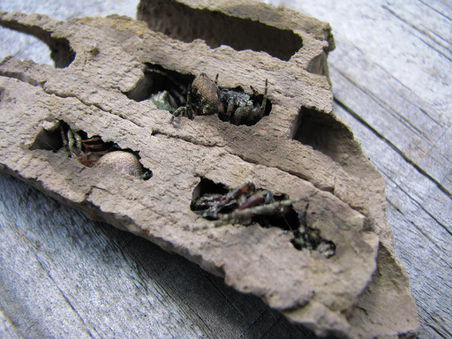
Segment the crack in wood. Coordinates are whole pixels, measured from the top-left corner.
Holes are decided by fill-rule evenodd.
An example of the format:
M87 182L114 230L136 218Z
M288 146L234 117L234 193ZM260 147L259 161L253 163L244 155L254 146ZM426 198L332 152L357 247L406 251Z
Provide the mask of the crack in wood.
M405 19L398 14L387 6L385 5L380 6L396 18L401 22L405 24L417 32L428 37L436 43L442 47L443 47L449 52L451 52L451 50L445 46L444 46L440 43L436 41L426 32L417 27L416 26ZM438 53L447 59L447 60L452 61L452 58L451 58L443 52L438 49L430 43L420 37L416 37L430 48Z
M412 121L400 114L391 107L387 107L385 103L380 99L373 94L356 83L355 81L338 69L335 70L360 91L364 93L369 97L380 107L391 115L396 119L402 121L400 122L415 133L430 141L429 136L422 130L414 125ZM340 100L336 96L333 100Z
M425 208L421 202L420 202L413 196L402 187L390 177L385 177L389 180L395 185L396 185L399 190L406 195L409 199L413 201L416 206L422 210L440 226L450 235L452 235L452 234L451 230L447 228L447 225L446 225L439 220L429 211Z
M60 287L54 278L51 274L49 269L46 268L38 254L34 248L32 240L28 238L25 234L17 230L18 234L29 243L31 244L30 248L37 262L41 269L49 278L53 284L67 304L73 311L85 327L86 332L88 333L91 338L95 338L83 317L81 315L73 304L69 298ZM98 336L97 330L94 329Z
M387 138L368 123L358 114L351 109L345 104L337 98L335 96L334 102L345 111L355 118L358 121L368 129L375 135L382 140L391 148L397 153L408 163L416 169L419 173L427 178L431 181L444 193L450 198L451 194L445 187L422 168L418 165L412 160L401 150L396 146Z
M120 118L128 121L140 128L144 128L145 126L127 117L120 113L117 113L112 110L108 110L102 107L101 104L88 102L82 99L76 95L62 94L55 90L51 90L45 87L46 81L42 81L40 82L34 79L25 73L21 72L11 72L0 70L0 75L8 78L12 78L23 82L28 84L34 87L40 87L43 91L45 93L49 95L54 95L58 97L63 99L67 98L71 98L76 99L84 105L88 107L94 107L108 114L111 114Z
M435 12L440 15L447 19L447 20L452 21L452 18L443 13L439 10L435 8L430 4L429 4L422 0L418 0L419 2L428 7Z

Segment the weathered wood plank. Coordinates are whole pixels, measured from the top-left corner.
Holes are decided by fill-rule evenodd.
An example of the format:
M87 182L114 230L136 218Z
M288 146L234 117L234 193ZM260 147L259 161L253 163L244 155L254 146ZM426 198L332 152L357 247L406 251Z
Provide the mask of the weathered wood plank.
M357 120L385 142L387 148L397 153L406 163L410 164L409 171L400 171L396 166L390 166L383 169L388 177L395 178L404 183L406 189L412 192L418 200L425 202L425 186L411 184L412 177L411 172L416 172L426 179L425 183L431 182L444 195L448 196L448 189L443 185L448 182L447 177L450 173L450 162L446 155L448 151L448 143L428 142L425 138L416 145L416 138L404 126L390 117L393 112L382 108L378 100L360 89L355 82L351 81L332 66L332 79L340 88L335 94L335 101L344 108ZM378 163L379 158L385 156L387 150L381 148L380 149L365 148L369 155L375 155L374 162ZM438 209L436 212L441 219L443 224L447 223L447 210ZM432 138L441 138L445 130L438 128L432 132ZM426 149L415 148L424 142ZM353 128L355 123L347 120ZM360 139L363 145L367 144L365 140ZM426 169L427 165L432 171L431 173ZM402 149L401 143L407 143ZM434 136L435 131L439 136ZM422 153L423 159L419 153Z
M5 315L1 309L0 310L0 333L5 337L13 339L20 338L20 337L16 331L15 326L7 317L6 314Z
M406 26L410 32L430 48L443 56L451 62L451 53L452 33L450 27L451 21L445 14L435 10L427 3L420 1L418 6L414 6L408 2L396 1L398 2L388 2L382 5L382 8Z
M366 126L361 124L341 107L336 105L336 113L342 118L353 128L356 137L361 140L363 147L373 154L379 154L373 160L376 166L385 176L387 185L388 205L388 221L393 226L395 242L398 255L405 264L412 279L411 284L414 296L418 304L425 334L430 338L436 331L446 337L448 332L447 321L451 315L451 311L447 296L451 293L449 285L451 262L450 230L446 227L450 222L443 225L440 221L436 221L442 213L447 214L451 206L449 198L442 192L429 180L417 171L394 150L387 146L386 142L370 131ZM430 211L417 200L419 191L424 191L426 196L436 197L437 201L429 207L435 209ZM399 172L407 174L400 177L396 176ZM442 318L444 321L435 321Z
M388 13L384 6L388 7L389 1L377 1L369 2L349 1L333 2L323 1L288 1L291 5L322 20L330 22L334 28L338 48L330 57L330 62L334 64L343 59L342 51L347 51L349 46L343 46L342 40L352 41L354 46L365 53L367 61L382 68L399 81L401 86L405 86L422 99L432 105L439 115L447 116L452 104L448 98L451 91L451 74L445 70L450 69L450 62L446 57L435 51L416 36L411 27ZM409 6L412 10L418 12L420 16L436 16L437 12L429 7L413 1ZM351 73L358 67L349 63L347 68ZM407 2L402 0L390 1L390 3L402 4Z

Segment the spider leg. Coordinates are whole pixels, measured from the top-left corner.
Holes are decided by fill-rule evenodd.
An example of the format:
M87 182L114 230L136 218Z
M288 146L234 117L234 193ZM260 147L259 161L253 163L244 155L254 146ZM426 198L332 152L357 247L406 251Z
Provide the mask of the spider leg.
M183 96L179 93L175 91L170 91L167 96L167 100L170 106L173 107L173 111L175 107L178 107L177 102L175 97L177 97L177 99L179 102L183 102Z
M261 118L264 114L266 109L267 101L267 93L268 85L268 81L266 78L265 83L265 88L263 98L259 111L259 115Z
M82 146L81 137L78 133L74 132L69 128L67 132L67 137L68 143L67 143L69 150L70 154L78 155L83 152L82 151Z
M187 117L191 120L195 119L194 118L192 106L192 87L191 83L188 87L187 94L186 105L186 109L185 113Z
M77 156L77 158L81 164L82 163L85 166L90 167L94 166L99 159L104 155L110 152L107 151L101 152L96 151L98 152L91 152L83 153Z
M251 110L250 114L249 121L256 122L261 118L264 116L266 108L267 102L267 90L268 82L266 79L265 84L265 88L262 102L260 105L256 103L256 106ZM253 92L253 95L258 95L258 92L251 86L250 86Z
M227 193L226 198L228 200L232 200L244 195L249 195L252 193L256 190L254 184L251 182L247 182L233 190Z
M61 138L63 145L68 153L68 155L70 155L69 146L68 148L69 143L68 136L67 138L67 134L64 130L63 126L60 125L59 128L61 136Z
M233 112L234 112L234 108L235 104L233 99L231 98L227 100L226 111L224 115L226 121L227 121L231 120Z
M97 151L101 151L105 150L106 146L105 144L99 136L95 136L90 138L82 140L81 141L81 142L85 150Z
M233 113L233 114L231 117L231 123L237 125L243 123L245 123L248 119L249 121L248 117L249 113L253 111L251 109L250 111L250 106L239 106Z
M179 128L180 126L180 117L184 115L185 115L185 110L186 112L187 108L186 106L181 106L183 107L180 107L173 112L172 115L170 122L175 128Z
M191 85L189 85L187 90L186 103L185 105L178 108L173 112L172 111L172 116L170 121L172 125L176 128L180 128L180 117L185 116L192 120L193 120L194 116L193 115L193 111L191 107L192 104L191 100Z
M226 214L220 215L220 220L214 223L216 227L221 226L228 224L235 223L242 223L249 222L253 216L264 215L270 215L278 213L281 214L288 210L286 209L298 200L294 200L289 199L285 200L279 201L273 203L261 205L240 210L236 210L230 213Z

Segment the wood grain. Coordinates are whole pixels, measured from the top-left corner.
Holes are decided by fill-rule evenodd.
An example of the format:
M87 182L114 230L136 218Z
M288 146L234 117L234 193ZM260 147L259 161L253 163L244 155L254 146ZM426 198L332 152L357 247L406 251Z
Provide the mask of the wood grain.
M444 1L349 1L303 0L284 3L332 24L337 48L329 57L330 70L334 89L336 114L348 124L368 155L386 179L388 203L388 219L394 230L396 250L407 268L422 321L423 338L452 337L450 300L451 262L451 213L450 114L452 106L451 94L451 5ZM255 298L239 294L186 260L166 253L150 243L102 224L91 222L76 211L63 207L26 185L6 176L0 176L0 261L1 268L0 331L6 337L68 336L77 337L133 336L156 337L265 337L303 337L302 330L294 327ZM120 8L106 1L103 5L79 3L72 12L63 1L53 5L46 1L38 2L4 1L0 6L2 10L23 10L48 14L62 19L72 16L95 15L111 12L123 13L136 5L136 1L127 1ZM9 52L29 57L26 43Z

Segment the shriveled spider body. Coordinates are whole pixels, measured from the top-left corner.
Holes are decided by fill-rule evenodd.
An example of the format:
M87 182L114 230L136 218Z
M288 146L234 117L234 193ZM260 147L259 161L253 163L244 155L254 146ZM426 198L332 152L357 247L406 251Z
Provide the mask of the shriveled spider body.
M98 167L104 167L112 169L116 172L130 175L136 177L145 179L150 177L150 173L146 173L143 169L139 161L135 155L129 152L121 151L114 151L106 154L100 158L97 162L95 166Z
M288 199L283 194L276 197L269 191L265 190L257 190L252 183L248 182L225 194L209 193L200 196L191 206L194 211L207 219L214 220L218 220L215 224L215 226L237 223L247 225L253 222L256 217L265 216L282 215L286 214L291 206L295 201Z
M197 114L207 115L216 113L220 114L223 112L224 108L220 98L219 88L217 87L217 83L211 80L205 73L201 73L200 75L195 78L191 86L191 101L194 107Z
M265 89L261 105L248 94L237 89L220 89L220 99L225 108L224 113L218 115L224 120L229 121L233 124L239 125L240 124L245 124L250 125L255 123L261 119L265 114L267 102L267 89L268 83L266 79L265 84ZM251 86L254 98L258 96L257 91Z
M251 87L253 94L251 95L246 93L240 89L233 89L221 88L217 86L218 74L214 82L204 73L201 74L195 78L187 92L186 105L182 106L175 110L171 121L174 125L179 123L179 117L184 116L193 119L195 115L204 115L217 114L223 121L229 121L234 124L245 124L250 125L256 123L265 114L267 102L267 79L265 82L265 90L261 104L257 99L259 94Z
M100 136L94 136L90 138L84 138L80 133L73 131L70 127L61 125L60 130L63 142L66 147L69 157L75 158L83 165L89 167L102 167L111 169L117 172L130 175L141 178L145 180L149 179L152 175L151 171L143 168L136 155L130 152L120 150L116 145L110 142L106 143L102 140Z
M253 217L262 216L269 216L277 214L282 215L286 214L288 210L296 201L294 200L287 199L280 201L274 201L270 203L263 203L252 206L246 208L235 210L229 214L225 214L220 216L220 220L215 223L215 226L219 226L238 223L245 225L251 224Z
M193 119L195 115L208 115L218 113L222 113L224 109L219 97L219 90L215 82L210 79L205 73L202 73L197 76L189 87L187 93L186 105L180 107L173 112L173 116L171 121L177 128L179 124L179 117L184 116Z
M170 113L174 113L177 108L177 104L173 96L174 95L171 95L169 91L165 90L158 92L150 97L150 99L155 105L158 109L166 110L170 112Z
M208 193L201 196L192 204L192 208L205 218L213 220L218 219L221 213L227 213L239 207L250 194L255 191L255 186L251 183L248 182L243 184L237 188L225 194L212 193Z
M62 126L61 128L62 139L66 147L68 152L68 156L76 159L85 166L90 167L94 166L95 164L102 156L111 151L98 135L91 138L83 139L79 133L75 132L69 127L66 131Z

